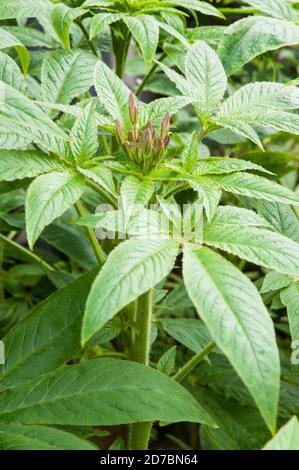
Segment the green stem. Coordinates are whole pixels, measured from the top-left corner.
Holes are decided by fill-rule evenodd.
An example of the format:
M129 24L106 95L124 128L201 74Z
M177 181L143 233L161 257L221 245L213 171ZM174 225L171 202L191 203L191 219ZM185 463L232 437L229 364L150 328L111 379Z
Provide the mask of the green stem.
M116 74L119 78L123 78L125 72L125 68L131 39L131 32L126 27L123 32L124 38L120 40L113 31L112 33L112 37L113 49L115 57L116 65L116 71L115 69Z
M89 37L88 33L86 29L80 20L77 20L77 23L82 32L89 47L91 51L95 56L99 58L99 56L95 47L93 43L89 38Z
M0 234L0 240L1 240L14 248L25 255L32 260L36 262L46 269L50 271L55 271L55 268L54 268L40 257L28 249L20 245L2 234Z
M105 255L100 245L92 228L90 227L85 227L88 238L93 249L95 255L100 265L102 265L105 261ZM87 211L86 211L84 206L83 205L79 200L75 205L75 210L76 208L77 214L81 217L83 217L87 215Z
M145 76L140 84L136 90L135 94L138 98L139 97L147 84L155 72L158 67L158 65L156 62L151 68L147 74ZM165 60L163 59L166 57L166 53L165 52L160 56L159 61Z
M86 178L85 180L87 185L101 196L102 200L110 204L115 208L117 208L117 202L116 198L111 195L100 186L96 183L90 179Z
M217 345L213 342L209 342L205 347L191 358L172 378L176 381L179 382L183 381L186 377L198 364L200 362L204 359L206 355L210 353L216 346Z
M133 350L135 361L148 366L149 365L150 345L150 338L152 318L152 290L150 290L138 299L136 320L138 331L136 335ZM152 424L151 422L134 423L131 428L129 448L133 450L146 450L148 446Z

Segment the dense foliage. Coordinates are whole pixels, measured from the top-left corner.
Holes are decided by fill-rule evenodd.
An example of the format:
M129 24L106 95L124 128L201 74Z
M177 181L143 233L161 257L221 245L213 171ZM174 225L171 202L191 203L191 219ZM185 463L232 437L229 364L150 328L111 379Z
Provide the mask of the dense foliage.
M12 449L214 449L299 449L299 377L299 194L296 190L299 141L299 93L298 82L299 2L292 0L197 1L191 0L0 0L0 332L5 356L0 367L0 449Z

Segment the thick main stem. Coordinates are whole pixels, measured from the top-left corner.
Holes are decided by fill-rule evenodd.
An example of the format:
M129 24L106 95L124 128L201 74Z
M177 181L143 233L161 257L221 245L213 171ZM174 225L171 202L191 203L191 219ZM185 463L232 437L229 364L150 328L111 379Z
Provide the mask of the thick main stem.
M152 317L152 290L150 290L138 299L136 320L138 331L136 335L133 347L133 358L135 361L145 365L149 365L150 345L150 340ZM129 445L131 450L146 450L148 447L149 440L152 424L152 422L133 423L131 430L130 443Z

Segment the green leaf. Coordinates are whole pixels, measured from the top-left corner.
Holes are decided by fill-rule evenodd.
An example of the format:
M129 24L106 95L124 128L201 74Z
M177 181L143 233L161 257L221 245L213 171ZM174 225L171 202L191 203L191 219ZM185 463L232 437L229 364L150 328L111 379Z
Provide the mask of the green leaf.
M204 239L205 243L233 254L252 263L269 268L281 273L295 276L299 276L299 245L293 241L282 235L272 231L260 228L239 226L226 226L224 231L223 226L211 224L204 229Z
M14 0L14 3L10 0L1 0L0 11L0 19L30 18L31 17L44 16L46 17L50 10L53 5L47 0Z
M299 90L293 86L287 86L276 83L262 82L256 82L244 86L232 95L220 106L219 111L215 119L217 124L228 128L250 139L254 142L261 146L257 135L253 128L255 126L270 128L279 131L284 131L296 134L299 134L299 115L287 111L297 110L299 101Z
M28 190L26 200L26 227L29 245L31 249L44 228L48 225L55 219L61 215L77 201L81 197L84 187L84 180L81 175L75 174L52 172L52 173L40 176L33 181Z
M68 104L74 98L88 91L93 84L93 73L96 62L96 58L90 53L83 51L70 52L66 51L54 51L44 60L41 71L41 89L43 101L54 103Z
M77 8L70 8L64 4L60 3L52 7L50 16L51 22L58 36L62 43L67 49L71 50L70 41L70 31L73 21L86 13L85 9Z
M224 18L223 14L215 7L206 2L201 1L197 0L181 0L183 1L175 0L170 0L165 3L170 3L179 7L185 8L197 11L205 15L209 15L221 18Z
M218 53L228 76L232 75L242 68L244 65L265 52L275 50L286 46L297 45L299 42L299 27L288 22L276 19L258 16L251 16L231 24L225 31L221 38L218 49ZM275 1L276 6L280 3Z
M262 152L258 151L253 151L242 155L238 158L240 158L247 161L251 161L252 163L257 164L263 167L277 176L281 177L289 173L294 170L295 163L294 161L295 157L293 154L285 152L274 152L266 151Z
M145 63L147 73L149 72L153 59L154 59L159 39L159 26L157 22L154 17L147 15L141 15L143 14L134 17L132 16L124 17L124 21L127 26L131 32L135 40L139 46Z
M68 136L41 110L39 106L29 99L24 95L6 83L0 81L0 89L1 93L0 104L1 121L4 126L11 131L29 140L39 144L55 153L64 155L66 151L66 147Z
M272 226L262 217L255 212L251 210L246 209L227 205L228 206L219 206L211 222L212 225L220 225L227 226L225 225L240 226L244 226L251 227L249 226L257 227L261 227L268 228Z
M244 172L237 172L224 175L198 176L193 176L189 183L205 187L209 186L217 188L221 188L225 191L259 199L263 199L270 202L280 202L284 204L292 204L298 206L299 202L299 196L285 187L280 185L275 182L256 175Z
M6 352L6 363L0 366L0 386L1 390L29 380L42 374L52 371L72 358L80 352L80 333L83 314L86 301L91 285L98 270L94 270L80 277L55 293L39 304L22 320L17 323L3 339Z
M70 135L72 140L71 141L71 150L74 157L76 161L80 163L93 157L98 149L97 126L94 106L90 103L83 109L80 115L77 119L73 127Z
M120 119L123 124L126 128L130 127L131 123L129 112L129 105L128 107L130 93L131 93L129 89L104 62L98 61L95 68L94 77L94 82L97 93L100 100L110 115L115 119Z
M196 169L196 173L204 175L211 174L224 174L233 173L239 171L253 170L266 173L270 172L259 165L253 163L249 161L243 160L236 158L210 157L206 158L199 159Z
M169 24L163 23L165 22L158 21L159 27L169 34L171 36L172 36L180 42L184 48L188 50L190 46L190 44L186 38L174 28Z
M190 97L180 96L174 96L176 97L161 98L157 99L146 105L142 107L140 114L139 121L140 125L144 126L150 121L154 122L162 120L167 112L171 114L175 114L181 109L188 105L191 101Z
M283 204L266 202L262 201L257 201L257 209L260 215L265 219L274 227L276 231L282 234L298 243L299 243L299 221L292 208L288 206Z
M168 422L188 421L193 422L200 422L214 426L213 422L191 395L180 385L171 379L151 368L137 363L127 361L111 359L96 359L71 366L65 366L52 373L39 377L25 384L8 389L1 393L0 412L0 421L29 424L98 425L111 425L160 420Z
M107 167L102 164L91 161L89 162L84 162L84 168L80 167L78 171L96 183L111 194L117 196L114 182L112 173Z
M118 21L124 17L125 16L121 13L108 13L102 12L98 14L97 13L94 17L93 15L90 26L90 39L92 40L96 35L100 35L104 29L105 28L111 24L112 24Z
M299 15L297 11L289 4L287 0L243 0L243 2L257 9L261 12L265 13L276 18L283 19L289 21L293 21L295 22L299 20Z
M70 433L50 427L42 426L26 426L18 424L6 424L4 425L0 425L0 449L3 450L98 450L92 444Z
M280 368L278 351L275 340L274 328L267 311L256 289L246 276L221 256L207 248L198 248L189 244L185 249L184 254L183 274L188 292L199 314L207 326L213 338L228 358L251 393L266 423L272 432L275 430L278 402L280 378Z
M174 347L169 348L160 358L157 364L157 370L158 370L166 375L171 375L175 366L176 356L176 346L172 346Z
M196 386L189 389L193 396L199 400L205 407L218 424L218 429L213 429L201 426L200 434L201 450L254 450L259 449L262 445L271 435L269 431L266 427L257 409L252 406L245 406L237 400L229 399L223 395L214 391L210 388ZM197 371L200 372L200 367Z
M190 140L184 149L181 158L186 172L190 173L198 162L198 142L196 132L193 132Z
M272 271L268 273L267 273L264 279L262 286L260 290L261 293L266 293L275 290L280 290L284 288L289 286L292 282L292 278L286 275Z
M162 70L166 75L175 85L182 95L189 97L193 97L194 91L191 86L189 82L184 78L184 76L178 73L174 70L162 63L159 63L160 66Z
M141 180L137 178L132 176L127 176L124 180L121 186L121 208L124 215L125 225L128 225L131 220L138 215L139 212L146 206L150 199L152 195L153 191L153 184L151 179L146 177Z
M211 337L206 327L202 321L193 319L185 318L166 318L161 320L162 326L164 330L178 342L186 347L195 353L197 353L205 346L211 341Z
M118 312L124 307L161 281L169 273L172 268L178 253L178 246L176 242L170 239L149 240L136 240L132 239L124 242L111 252L104 266L100 272L93 285L87 302L82 331L82 341L85 343Z
M294 416L287 424L283 426L273 438L264 446L263 450L299 450L299 425L297 417Z
M68 256L70 259L75 261L78 265L83 267L86 269L91 269L97 265L97 261L93 251L87 238L84 230L79 227L74 227L69 224L69 220L75 217L75 211L70 213L73 215L65 216L65 219L50 225L42 232L42 239L62 253Z
M5 181L13 181L19 179L34 177L44 173L48 173L58 169L64 170L63 165L58 161L48 156L41 152L33 150L0 150L0 180Z
M208 178L206 180L200 179L200 182L192 180L190 182L191 187L198 193L199 197L203 198L203 205L205 209L208 220L210 221L214 215L216 211L220 201L222 193L220 188L215 185L211 184Z
M27 86L22 73L15 61L11 57L4 53L0 52L0 80L6 83L12 87L24 94L27 90Z
M288 318L290 326L292 341L299 341L299 318L298 314L299 308L299 284L295 283L282 292L280 296L283 304L286 306L287 310Z
M227 80L225 72L221 63L217 55L212 48L202 41L199 40L190 48L186 56L185 63L185 73L188 81L193 92L193 96L198 102L197 106L200 113L209 114L213 111L216 106L223 97L227 87Z
M20 61L21 62L24 74L26 76L28 69L30 61L30 55L26 48L14 35L7 31L1 28L0 29L0 49L4 49L14 47L16 50L18 54Z

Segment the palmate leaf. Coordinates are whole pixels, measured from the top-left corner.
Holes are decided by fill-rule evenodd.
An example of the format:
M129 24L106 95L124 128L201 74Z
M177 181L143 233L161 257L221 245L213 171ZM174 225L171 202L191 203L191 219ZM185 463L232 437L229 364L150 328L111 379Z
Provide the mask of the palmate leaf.
M131 124L128 105L130 93L131 93L129 89L104 62L98 60L94 72L94 83L99 99L111 116L115 119L120 119L123 124L127 129Z
M22 320L17 323L3 339L6 352L6 363L0 366L0 389L26 382L33 378L54 370L75 356L80 352L80 338L82 318L87 297L92 283L98 271L97 269L82 276L56 292L39 304Z
M217 51L227 74L229 76L235 73L242 67L256 57L268 51L275 50L286 46L297 45L299 42L299 27L288 22L272 18L257 16L251 16L233 23L223 33ZM275 2L277 6L281 1Z
M146 240L136 240L132 239L124 242L111 252L104 266L92 286L86 307L82 330L82 342L85 343L117 313L124 307L158 283L169 273L173 266L178 252L178 245L176 241L170 239Z
M29 18L31 17L44 16L46 17L53 5L49 0L15 0L12 3L11 0L1 0L0 11L0 19Z
M251 393L266 423L271 431L275 431L279 392L280 374L280 368L278 351L275 340L274 328L270 318L256 289L246 276L221 256L207 248L199 248L188 244L184 251L183 274L189 295L202 319L206 324L212 337L228 358Z
M294 416L287 424L283 426L273 438L264 446L263 450L299 450L299 425L297 417Z
M28 70L30 59L30 55L28 51L24 45L12 34L4 29L0 28L0 49L5 49L13 47L15 48L18 54L24 73L24 75L26 75Z
M29 245L31 249L44 228L68 209L81 197L85 185L83 176L77 174L53 172L48 174L40 176L33 181L28 190L26 200L26 227Z
M13 181L19 179L34 177L44 173L48 173L59 169L64 170L63 164L53 158L48 156L41 152L33 150L0 150L0 180L5 181Z
M66 134L32 101L12 87L4 82L0 82L0 106L1 120L5 128L19 135L24 138L39 144L52 151L61 155L65 155L68 138Z
M238 226L226 226L225 229L222 225L210 224L204 230L204 242L209 245L231 253L254 264L263 266L284 274L299 276L299 244L275 232L261 228Z
M95 111L94 107L92 103L90 103L82 110L81 114L76 121L72 129L71 134L71 150L74 157L76 161L80 163L93 157L97 150L98 146L97 129L97 125Z
M299 20L299 15L298 13L287 0L243 0L243 4L244 3L253 7L257 9L261 12L280 19L284 19L288 21L293 21L295 22Z
M70 31L73 21L86 13L85 9L77 8L69 8L66 4L60 3L52 7L50 15L51 22L58 36L62 43L67 49L71 49L70 42Z
M227 80L225 72L221 63L217 55L212 48L202 41L199 40L191 47L186 56L185 63L185 74L188 81L194 97L198 103L196 105L200 113L210 114L223 97L227 87Z
M50 427L42 426L32 426L16 424L5 424L0 426L0 450L97 450L97 448L92 444L68 432Z
M127 26L131 32L135 40L139 46L145 63L146 68L146 72L149 72L153 59L154 59L159 39L159 26L157 22L154 17L147 15L139 15L135 17L132 16L124 17L124 21Z
M281 297L282 303L286 306L291 333L292 341L299 341L299 317L298 313L299 309L299 283L295 283L289 287L281 293Z
M207 414L194 399L191 394L179 384L152 368L132 362L113 359L96 359L72 366L65 366L52 373L44 375L20 386L16 386L1 392L0 409L0 422L30 424L97 425L111 425L160 420L168 422L188 421L193 422L201 422L213 426L214 423Z
M41 71L41 87L42 97L45 102L67 104L74 98L88 91L93 84L93 73L96 62L96 58L90 53L83 51L67 52L69 51L56 51L51 54L44 60Z

